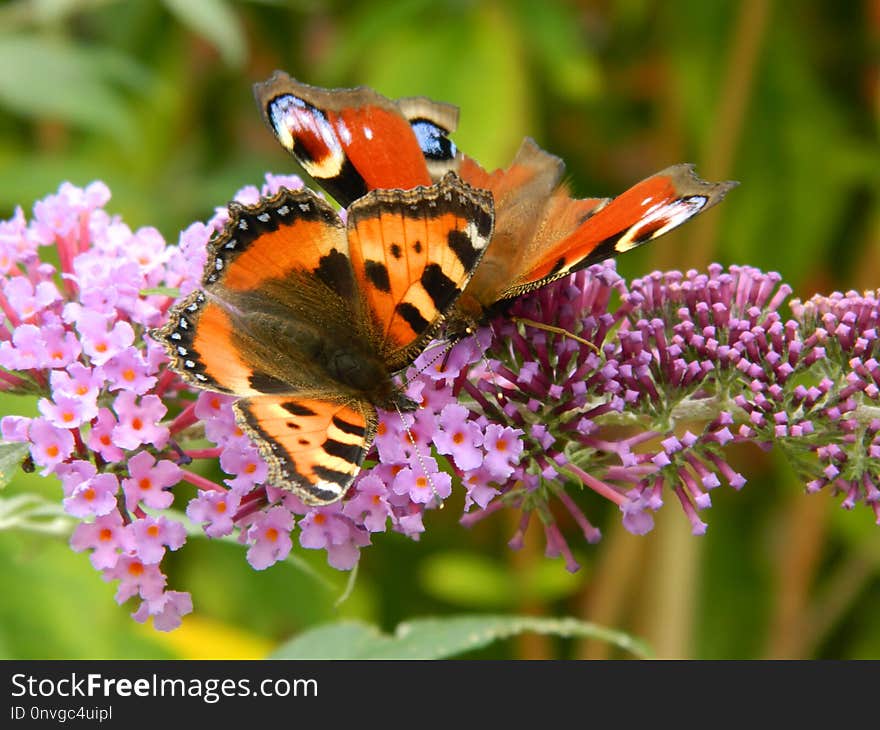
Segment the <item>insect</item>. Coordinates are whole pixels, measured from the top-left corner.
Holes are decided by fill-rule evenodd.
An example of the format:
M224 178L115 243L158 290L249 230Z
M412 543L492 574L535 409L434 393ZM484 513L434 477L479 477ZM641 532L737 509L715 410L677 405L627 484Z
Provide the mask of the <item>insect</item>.
M171 308L167 324L150 334L168 350L172 368L193 386L240 396L233 406L237 423L256 444L269 467L268 482L296 493L306 504L325 505L341 499L356 476L376 434L377 408L410 412L417 407L394 382L392 374L412 364L472 276L492 234L492 194L472 188L451 172L436 184L404 190L373 190L349 206L345 224L328 203L309 190L285 190L252 206L230 203L228 224L211 242L200 288Z
M563 179L564 163L526 138L509 167L489 173L457 150L449 136L457 128L458 108L419 97L393 101L367 87L329 90L303 84L278 70L269 80L255 85L255 96L266 124L307 173L345 207L373 188L405 188L426 184L453 169L470 185L493 193L495 224L493 239L471 281L447 317L446 334L453 341L465 335L514 298L589 265L640 246L664 234L718 203L737 182L709 183L698 178L690 164L673 165L640 182L614 199L602 198L574 199Z

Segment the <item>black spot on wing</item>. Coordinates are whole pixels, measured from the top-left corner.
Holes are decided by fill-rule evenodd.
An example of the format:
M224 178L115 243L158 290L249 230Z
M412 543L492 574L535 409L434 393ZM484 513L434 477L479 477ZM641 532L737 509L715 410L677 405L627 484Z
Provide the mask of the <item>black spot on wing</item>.
M433 301L438 310L444 310L460 291L454 282L446 276L442 269L438 264L432 263L425 267L421 277L421 284Z
M348 207L351 203L365 195L369 191L366 182L346 155L338 175L320 179L321 187L344 207Z
M365 433L364 427L358 424L351 423L343 419L338 416L334 416L332 420L333 425L345 434L360 436L361 438Z
M494 219L494 214L491 208L487 208L484 206L474 206L471 211L470 219L475 225L478 235L482 238L487 238L492 234Z
M425 331L429 327L430 323L424 318L419 310L413 304L406 302L402 302L396 306L397 313L403 318L415 333L420 333Z
M368 279L376 288L383 292L390 293L390 283L388 271L386 266L379 262L367 260L365 263L365 272Z
M274 394L290 392L291 388L289 384L268 374L260 372L254 372L249 378L249 383L252 388L260 393L269 394Z
M590 265L596 263L615 257L618 253L615 247L618 241L624 236L628 229L626 229L608 237L599 243L575 268L580 269Z
M282 404L282 408L293 415L307 417L316 415L316 413L309 408L296 401L289 401Z
M464 267L468 271L472 270L478 259L479 253L475 248L470 238L465 232L457 230L452 230L447 235L448 244Z
M358 444L348 444L331 439L326 439L323 444L322 447L325 452L330 455L344 460L354 465L358 465L362 462L364 449Z
M334 248L330 253L321 258L318 267L314 273L326 285L345 299L350 300L354 298L355 285L351 267L348 257Z
M391 254L395 259L399 260L402 256L402 250L399 244L393 243L389 248Z
M416 254L420 254L422 251L423 246L420 240L416 240L413 244L412 246L413 250Z

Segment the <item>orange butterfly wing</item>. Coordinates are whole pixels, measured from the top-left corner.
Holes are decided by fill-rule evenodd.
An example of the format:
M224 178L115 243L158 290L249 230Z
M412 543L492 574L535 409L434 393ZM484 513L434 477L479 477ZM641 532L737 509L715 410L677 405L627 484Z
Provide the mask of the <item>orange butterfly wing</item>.
M464 158L460 171L463 178L472 184L491 190L495 201L495 236L482 262L451 316L447 332L454 339L462 336L480 322L499 303L532 290L596 262L610 258L663 235L720 201L736 182L708 183L695 176L692 165L683 164L672 166L642 181L614 199L599 198L573 199L562 179L564 168L562 161L539 148L531 139L526 139L509 168L488 173L472 160Z
M295 493L308 504L327 504L345 495L374 439L377 407L411 409L416 406L393 385L391 373L411 363L472 275L491 234L492 214L491 195L473 190L453 175L432 187L370 193L349 206L347 227L328 204L309 191L284 191L253 206L230 205L230 221L211 244L200 290L172 307L166 325L150 334L167 348L173 369L196 386L242 396L234 406L239 425L247 432L268 462L270 482Z
M447 136L457 126L458 108L421 98L402 99L395 102L367 87L348 89L325 89L304 84L277 70L270 79L254 85L254 93L264 121L284 148L294 156L306 172L345 208L368 191L376 189L409 189L438 181L446 171L455 169L458 165L457 152Z
M359 400L346 405L320 399L294 398L286 395L239 399L233 406L238 422L258 447L269 467L267 481L278 486L295 485L294 491L308 504L325 504L334 502L342 497L356 476L373 440L376 429L376 410Z
M408 191L372 191L368 204L358 201L348 210L348 231L352 265L372 316L381 324L380 348L392 371L401 368L414 359L413 351L421 349L471 277L491 238L493 220L491 195L463 183L450 172L439 185Z

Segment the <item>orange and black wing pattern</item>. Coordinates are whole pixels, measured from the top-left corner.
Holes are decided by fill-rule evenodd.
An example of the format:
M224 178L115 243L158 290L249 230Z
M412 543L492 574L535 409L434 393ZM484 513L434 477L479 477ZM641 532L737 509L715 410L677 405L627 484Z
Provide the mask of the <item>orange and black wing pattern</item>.
M310 505L328 504L341 498L350 487L374 439L378 408L415 407L392 383L392 373L410 364L472 275L492 234L492 196L473 190L452 174L436 185L409 190L373 191L351 205L345 225L330 205L309 191L283 191L250 207L231 203L229 223L210 245L201 288L171 308L166 325L150 334L167 348L173 369L195 386L241 396L234 406L238 424L252 439L269 465L269 483L293 492Z
M349 261L345 229L335 210L309 190L291 191L285 189L253 206L230 203L230 218L222 232L211 242L201 287L171 309L166 324L153 335L166 346L173 368L189 383L204 388L243 396L271 392L293 392L297 383L285 384L285 369L297 356L297 332L292 331L288 309L321 303L339 319L350 318L356 291ZM282 357L273 352L279 338L286 333L294 343ZM272 336L276 341L263 341Z
M575 208L583 202L565 197L559 200L552 199L546 225L535 240L519 276L513 280L502 298L507 298L600 261L613 257L649 242L675 229L695 216L720 202L729 190L739 184L734 181L712 183L698 178L691 164L678 164L665 169L638 183L620 195L591 210L589 215L570 230L564 221L579 219L580 211L567 218L568 208ZM561 211L553 212L554 203L561 207Z
M376 426L376 413L374 408L360 401L344 404L313 398L297 398L290 396L264 396L238 399L233 406L239 424L257 446L269 467L267 479L269 483L290 488L307 504L329 504L341 498L355 478L375 436Z
M349 89L325 89L304 84L278 70L271 78L254 86L255 97L265 122L282 146L292 154L306 172L344 207L373 189L409 189L439 181L445 172L457 169L460 157L448 136L457 126L458 108L419 97L392 101L366 86Z
M509 168L488 173L470 158L464 157L459 173L470 184L487 189L493 194L495 209L495 234L481 265L450 317L447 333L455 340L483 321L496 305L576 271L644 244L676 228L694 216L720 202L736 182L710 183L700 179L688 163L672 166L640 182L616 198L573 199L563 179L564 165L560 159L542 150L530 139L526 139Z
M492 196L488 192L471 188L451 172L433 187L410 190L375 190L349 207L347 222L351 263L370 316L377 326L376 340L390 371L402 369L413 360L471 279L492 236L493 218Z

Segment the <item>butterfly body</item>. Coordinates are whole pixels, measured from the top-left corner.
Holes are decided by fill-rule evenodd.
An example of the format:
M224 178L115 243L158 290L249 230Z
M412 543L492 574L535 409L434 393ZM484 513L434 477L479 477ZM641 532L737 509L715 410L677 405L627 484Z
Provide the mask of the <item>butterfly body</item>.
M410 188L416 180L435 179L446 170L455 170L469 185L492 193L495 217L493 238L477 270L454 307L447 313L445 335L454 341L470 333L513 298L595 263L615 256L657 238L718 203L737 182L709 183L698 178L690 164L674 165L643 180L615 198L573 198L564 180L564 163L526 138L509 167L489 173L472 159L459 153L447 136L454 131L459 117L456 108L421 98L393 101L368 88L326 90L304 84L279 71L268 81L255 87L256 99L266 122L281 143L343 206L354 201L352 193L384 187ZM315 128L323 130L323 157L329 164L314 165L314 156L302 153ZM381 128L371 122L369 139L350 130L357 120L381 116L385 120ZM296 106L295 119L284 110ZM337 119L346 120L341 133ZM380 128L390 132L385 136L376 133Z
M166 346L173 369L194 386L240 396L233 406L239 426L253 439L269 465L269 483L291 490L309 504L326 504L340 499L354 479L372 443L379 409L408 411L417 407L393 380L393 374L412 363L472 275L492 232L491 198L450 175L436 185L404 191L374 191L350 207L345 224L331 206L310 191L282 191L254 206L230 205L230 221L210 245L201 287L171 309L167 324L152 335Z

